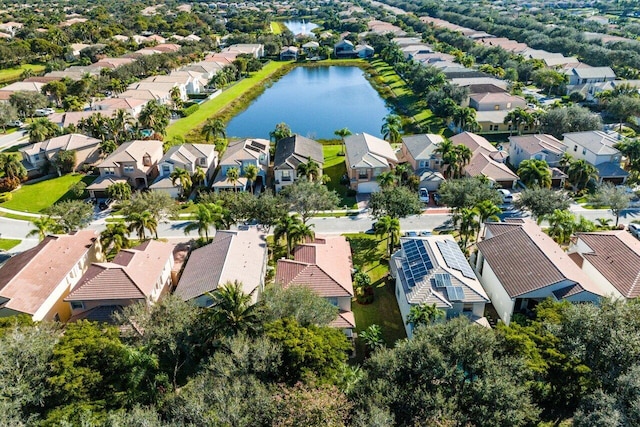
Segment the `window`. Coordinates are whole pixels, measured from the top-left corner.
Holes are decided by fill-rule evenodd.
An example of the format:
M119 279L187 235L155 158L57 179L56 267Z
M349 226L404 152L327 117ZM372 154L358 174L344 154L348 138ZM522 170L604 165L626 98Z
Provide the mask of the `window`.
M58 313L55 313L54 317L54 321L59 322L60 322L60 317Z
M162 168L162 175L169 175L171 173L169 165L163 165Z
M104 174L107 175L115 175L115 169L112 167L107 167L109 168L104 168Z
M463 312L472 312L473 310L473 304L469 303L465 303L464 305L463 303Z
M143 165L146 166L151 166L151 159L149 155L148 154L143 157Z
M338 307L338 298L336 297L327 297L326 300L334 306Z
M127 173L132 173L134 171L134 167L131 165L125 165L123 168L124 172Z
M84 307L83 302L79 301L73 301L72 300L71 305L72 310L83 309L84 309Z
M362 180L364 179L368 179L369 176L368 171L367 169L359 169L358 172L358 178Z
M584 155L586 155L586 150L587 152L586 148L583 148L582 153Z
M577 152L577 145L574 145L574 152Z
M281 173L281 177L282 181L291 181L292 178L290 170L282 170Z
M498 111L499 109L500 111L500 105L494 105L494 110Z
M423 160L422 159L419 163L419 167L422 168L426 167L427 162Z
M39 154L36 154L34 157L34 158L37 162L40 158Z
M203 158L200 158L199 162L201 166L206 166L207 164L207 160L204 156Z

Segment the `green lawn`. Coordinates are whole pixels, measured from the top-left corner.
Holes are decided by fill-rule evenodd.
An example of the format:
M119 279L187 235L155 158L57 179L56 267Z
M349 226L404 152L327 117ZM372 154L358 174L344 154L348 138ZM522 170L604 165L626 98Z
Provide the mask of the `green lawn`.
M271 31L274 35L278 35L282 33L283 29L283 24L279 22L272 21L270 24Z
M336 145L323 145L324 162L323 173L331 178L330 182L327 185L330 190L335 190L341 198L340 207L346 205L351 208L356 205L356 201L355 197L346 197L347 187L339 183L341 179L346 172L345 159L344 155L339 155L342 151L342 146L338 144Z
M28 69L32 70L36 74L43 72L45 69L45 65L33 64L24 64L19 67L9 68L0 70L0 84L12 82L18 80L21 76L24 71Z
M385 341L388 346L393 346L398 339L406 338L406 334L395 296L395 282L387 280L389 269L386 257L386 239L381 240L376 236L360 233L344 235L350 240L354 267L368 274L371 278L374 285L374 303L363 306L354 300L352 304L352 309L354 313L357 327L355 332L360 332L375 323L381 327ZM356 344L356 362L362 362L364 355L364 344L357 339Z
M22 240L12 239L6 239L0 238L0 250L5 250L5 251L9 250L18 245L21 241Z
M290 63L273 61L264 66L261 70L242 80L224 91L215 98L207 101L201 104L199 110L187 117L178 120L167 128L167 135L166 140L170 140L177 136L184 136L204 123L207 119L212 117L230 104L239 97L254 87L261 84L279 70Z
M27 212L41 212L52 205L56 202L75 198L69 190L75 184L80 181L84 181L88 185L97 177L93 176L88 176L74 173L31 184L27 183L17 190L13 192L13 199L2 204L2 206L8 209Z

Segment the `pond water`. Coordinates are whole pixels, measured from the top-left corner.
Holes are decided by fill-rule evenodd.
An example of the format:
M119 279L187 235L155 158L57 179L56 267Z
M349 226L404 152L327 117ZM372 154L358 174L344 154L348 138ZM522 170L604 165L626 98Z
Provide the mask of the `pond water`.
M330 66L328 67L297 67L277 81L244 110L229 122L226 129L227 135L237 137L269 138L269 134L280 121L288 124L292 131L310 138L325 139L335 138L334 131L346 127L354 134L364 132L379 137L383 119L390 111L383 100L365 78L362 70L357 67Z
M302 34L308 34L314 29L318 27L318 25L311 22L301 21L286 21L282 23L295 35Z

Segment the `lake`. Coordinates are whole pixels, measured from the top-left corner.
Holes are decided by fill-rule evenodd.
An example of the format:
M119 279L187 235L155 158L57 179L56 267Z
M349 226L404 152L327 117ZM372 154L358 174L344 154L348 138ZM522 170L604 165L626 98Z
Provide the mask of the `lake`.
M335 138L334 131L346 127L353 133L365 132L375 136L381 136L380 130L385 116L391 112L384 101L366 79L361 69L357 67L330 66L326 67L297 67L277 81L244 110L232 119L228 124L226 130L227 135L237 137L269 138L269 134L279 122L286 122L293 132L310 138L325 139Z
M312 30L318 27L318 25L311 22L297 21L286 21L282 23L295 35L301 34L305 35L311 33Z

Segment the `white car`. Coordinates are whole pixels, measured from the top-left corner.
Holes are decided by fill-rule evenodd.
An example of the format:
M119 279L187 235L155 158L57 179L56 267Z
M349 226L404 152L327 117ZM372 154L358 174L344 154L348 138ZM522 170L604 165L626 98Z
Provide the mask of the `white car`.
M9 122L6 124L10 127L16 127L21 128L25 125L24 124L22 121L18 120L14 120Z
M640 236L640 224L631 223L629 224L628 225L628 230L634 237L639 238Z
M429 203L429 194L427 189L425 188L420 188L419 191L419 200L424 203Z
M507 189L499 189L498 191L501 193L502 197L502 203L505 204L512 204L513 202L513 196L509 190Z

